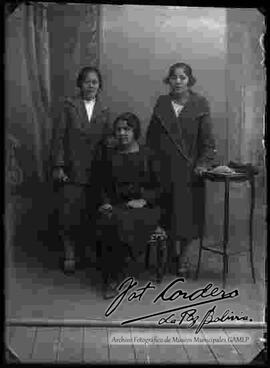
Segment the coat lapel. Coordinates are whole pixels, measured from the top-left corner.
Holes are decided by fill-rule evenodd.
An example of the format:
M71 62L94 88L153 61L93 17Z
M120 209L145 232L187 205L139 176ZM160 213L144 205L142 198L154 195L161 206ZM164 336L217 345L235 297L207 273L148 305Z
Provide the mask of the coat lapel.
M190 143L197 134L196 129L197 131L196 120L196 107L194 103L194 99L192 93L189 100L185 105L177 119L178 120L178 124L180 140L180 144L186 155L189 155L189 150L188 148Z
M170 96L166 96L157 110L156 113L158 115L160 122L166 130L169 137L172 142L176 147L178 151L182 154L183 157L189 161L187 149L183 138L183 131L182 122L184 121L183 117L187 115L190 109L189 105L191 101L186 104L182 110L180 115L177 119L171 101Z
M89 122L85 105L84 106L84 101L80 98L74 98L72 101L72 103L75 107L77 111L79 117L80 127L81 129L85 129L89 124Z
M101 103L99 99L97 97L96 102L94 106L93 113L91 119L90 124L95 123L96 123L96 119L102 112L103 108Z
M99 99L97 99L95 104L94 107L91 119L91 121L89 121L86 108L84 102L81 98L77 98L72 101L73 104L76 108L78 115L79 115L80 127L83 130L87 133L94 131L99 128L97 122L98 116L102 115L103 107Z

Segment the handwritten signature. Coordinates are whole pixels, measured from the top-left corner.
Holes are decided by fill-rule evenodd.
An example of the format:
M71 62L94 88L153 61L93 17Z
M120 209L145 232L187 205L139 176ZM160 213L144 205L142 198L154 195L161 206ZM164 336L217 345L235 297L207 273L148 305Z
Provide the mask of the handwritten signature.
M201 320L195 307L225 300L236 298L239 294L237 289L228 292L213 286L212 282L203 287L191 292L186 291L179 288L175 290L173 287L185 281L185 278L177 278L168 284L155 298L151 303L155 303L158 301L166 302L166 303L174 301L180 298L190 301L191 303L168 309L126 320L121 323L121 325L129 324L138 321L158 316L165 315L165 317L161 317L158 322L158 325L169 324L181 325L184 322L189 323L188 327L193 327L197 322L199 324L195 332L196 334L202 329L204 325L217 322L234 321L245 321L250 320L248 316L239 316L229 313L234 313L227 309L221 317L215 315L216 309L216 305L215 305L207 311ZM117 310L124 300L128 302L135 300L140 302L149 290L153 290L157 288L150 281L143 286L135 288L139 283L132 277L128 277L119 285L118 289L119 293L114 299L105 312L105 316L108 317ZM175 314L177 312L181 314Z

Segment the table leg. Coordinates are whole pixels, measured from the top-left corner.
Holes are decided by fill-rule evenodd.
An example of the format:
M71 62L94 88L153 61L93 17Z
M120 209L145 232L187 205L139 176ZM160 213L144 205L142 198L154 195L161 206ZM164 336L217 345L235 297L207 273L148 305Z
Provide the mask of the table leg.
M200 236L199 252L198 258L197 267L195 275L195 280L199 279L198 278L200 265L201 259L201 258L203 243L203 239L204 235L202 233Z
M201 257L203 248L204 235L205 231L205 211L204 213L204 217L203 222L200 229L199 240L199 252L197 266L195 274L195 280L199 279L198 278L200 266L201 261Z
M161 263L162 263L161 260L162 256L161 251L161 242L158 238L156 241L156 253L157 257L156 268L156 277L157 283L160 283L162 278L161 267L162 266Z
M223 240L223 288L225 288L226 278L227 273L228 275L228 263L227 246L228 242L229 226L229 195L230 183L229 178L225 178L225 183L224 204L224 219Z
M163 279L164 275L166 271L167 265L168 254L167 253L167 243L166 239L160 241L160 248L161 266L161 282Z
M255 270L253 260L253 218L255 203L255 187L254 178L253 175L250 179L251 193L250 213L249 220L249 245L250 261L252 274L253 282L256 283L255 274Z
M180 259L181 249L180 249L181 247L180 240L176 240L175 243L175 251L176 255L175 270L175 274L178 275L178 271L180 266Z
M148 271L149 267L149 262L150 250L151 244L147 243L146 253L145 258L145 267Z

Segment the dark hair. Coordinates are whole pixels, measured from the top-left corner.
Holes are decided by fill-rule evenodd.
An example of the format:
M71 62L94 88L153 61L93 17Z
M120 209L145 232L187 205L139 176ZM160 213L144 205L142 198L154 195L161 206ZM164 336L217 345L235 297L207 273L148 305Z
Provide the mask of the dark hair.
M99 81L99 87L101 91L103 83L101 74L98 68L90 66L88 66L83 68L82 68L79 73L77 79L76 84L78 88L81 88L81 86L86 77L89 72L93 72L96 73L97 76Z
M192 69L188 64L180 62L179 62L170 66L169 71L167 77L163 80L165 84L169 84L169 80L174 73L175 73L175 69L180 68L182 68L183 69L185 74L187 75L189 79L188 84L189 87L193 86L196 82L196 78L193 75Z
M117 117L113 123L113 130L115 134L116 125L120 120L127 121L127 125L133 129L134 135L135 140L138 140L140 136L141 132L141 124L139 118L134 114L130 112L125 112L127 113L123 113Z

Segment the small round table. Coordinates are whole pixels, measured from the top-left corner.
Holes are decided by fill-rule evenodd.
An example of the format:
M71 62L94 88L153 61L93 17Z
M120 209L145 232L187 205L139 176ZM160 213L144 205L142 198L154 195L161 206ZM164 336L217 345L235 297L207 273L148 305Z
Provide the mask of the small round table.
M204 180L208 180L214 182L224 182L224 211L223 234L223 240L221 243L215 244L212 246L205 246L203 242L204 242L204 227L200 236L199 256L195 278L197 280L199 272L201 259L201 255L203 250L209 251L217 254L222 255L223 261L223 289L225 286L226 280L226 276L228 273L228 259L230 255L239 254L245 252L249 252L250 258L250 263L253 281L255 284L255 272L253 258L253 218L255 202L255 182L254 178L257 173L238 172L231 174L225 174L215 173L212 171L206 171L202 176ZM244 182L247 181L250 183L250 196L251 200L250 204L249 225L249 249L244 251L232 252L228 252L227 248L229 240L229 205L230 183L233 182ZM218 249L216 248L221 245L223 249Z

